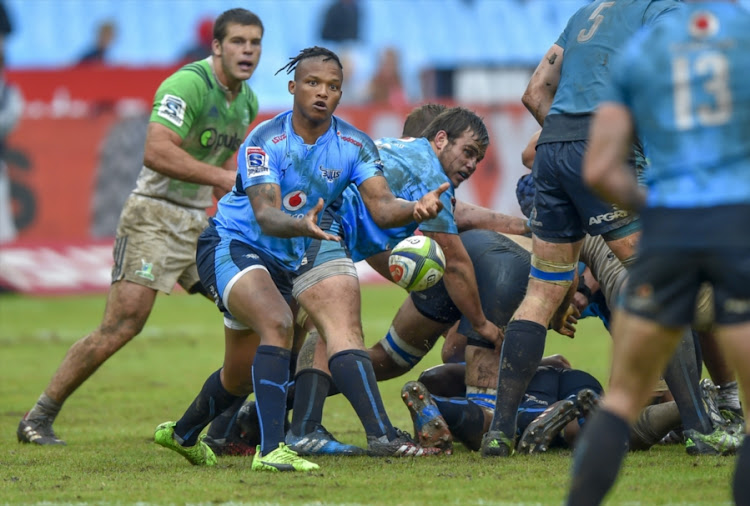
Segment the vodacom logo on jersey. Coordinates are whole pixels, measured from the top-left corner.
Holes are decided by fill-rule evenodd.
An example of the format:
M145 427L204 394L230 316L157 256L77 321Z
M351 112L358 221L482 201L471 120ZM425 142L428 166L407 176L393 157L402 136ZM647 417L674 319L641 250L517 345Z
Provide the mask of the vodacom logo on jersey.
M283 200L283 204L284 208L290 211L295 211L301 208L306 204L307 200L306 194L303 191L300 190L291 192L284 196Z

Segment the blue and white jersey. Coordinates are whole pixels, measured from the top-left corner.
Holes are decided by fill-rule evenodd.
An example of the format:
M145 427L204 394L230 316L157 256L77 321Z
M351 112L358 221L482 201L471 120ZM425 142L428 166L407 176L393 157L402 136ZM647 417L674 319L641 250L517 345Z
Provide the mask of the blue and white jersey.
M681 209L723 205L750 204L750 70L750 12L728 2L686 3L675 15L667 16L657 24L634 37L613 65L611 90L607 100L623 104L631 110L638 133L647 142L650 165L646 175L649 188L647 206Z
M297 269L311 238L307 237L282 238L263 235L245 191L252 186L271 183L281 186L281 210L294 218L303 218L322 197L327 205L333 203L350 183L358 185L370 177L382 175L382 167L376 146L368 136L344 121L334 116L330 128L312 145L306 145L294 131L292 125L292 112L288 111L258 125L239 148L237 180L233 189L219 201L215 221L219 234L242 241L267 253L278 260L279 264L291 270Z
M382 229L377 226L365 205L357 189L351 186L345 190L343 203L339 212L341 216L346 244L355 262L392 248L403 239L412 235L418 226L424 232L439 232L457 234L458 230L454 219L455 190L452 186L440 196L444 207L435 218L418 224L414 222L402 227ZM436 189L445 182L450 182L428 140L424 138L386 138L377 140L377 144L383 164L383 173L392 191L396 197L411 201L417 200L429 192Z
M575 115L592 113L600 102L603 92L609 83L610 64L612 59L625 44L641 27L652 22L665 12L676 9L681 5L675 0L596 0L580 9L570 18L566 27L556 42L564 51L560 80L548 115L562 114Z

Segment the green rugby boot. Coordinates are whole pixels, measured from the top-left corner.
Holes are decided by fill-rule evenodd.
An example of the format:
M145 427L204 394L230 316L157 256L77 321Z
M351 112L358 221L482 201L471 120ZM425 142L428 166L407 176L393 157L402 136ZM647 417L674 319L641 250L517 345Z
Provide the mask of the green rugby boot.
M209 446L204 443L202 436L194 446L184 447L174 439L174 432L175 422L166 422L161 424L155 429L154 440L157 444L174 451L186 458L191 464L205 466L215 466L217 462L216 456Z
M279 443L279 447L264 456L261 453L260 445L258 445L251 469L254 471L266 471L275 472L298 471L308 472L319 469L318 465L301 458L298 454L283 443Z

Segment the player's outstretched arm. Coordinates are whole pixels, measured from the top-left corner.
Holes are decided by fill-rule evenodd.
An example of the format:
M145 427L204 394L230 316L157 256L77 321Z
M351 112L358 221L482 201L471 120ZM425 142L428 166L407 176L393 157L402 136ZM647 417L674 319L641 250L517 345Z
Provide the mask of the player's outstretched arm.
M449 183L445 183L438 189L426 194L418 201L408 201L394 196L384 176L374 176L361 183L358 188L365 204L377 225L382 228L392 228L406 225L414 221L421 221L435 217L443 207L439 196L449 188Z
M556 44L553 44L539 63L532 76L522 97L522 101L524 105L536 119L541 127L551 106L559 83L564 50Z
M530 232L526 219L516 217L493 211L489 209L457 200L454 213L455 219L459 232L474 229L486 229L493 230L497 232L518 235L522 235Z
M317 225L318 215L324 206L324 200L320 199L314 208L307 212L303 219L297 219L280 210L281 196L279 185L271 183L262 183L246 188L246 193L251 203L256 221L265 235L287 238L292 237L306 236L324 240L338 241L339 237L324 232Z
M234 173L206 163L198 161L181 148L182 138L175 132L169 128L156 122L150 122L147 129L143 162L146 167L172 178L178 180L217 187L225 193L232 189L235 177Z
M495 325L487 319L483 311L479 295L473 264L458 235L446 233L430 232L424 231L425 235L438 242L443 250L446 260L446 267L443 279L448 293L458 309L468 318L473 328L485 339L495 345L496 350L499 350L503 339L502 331Z

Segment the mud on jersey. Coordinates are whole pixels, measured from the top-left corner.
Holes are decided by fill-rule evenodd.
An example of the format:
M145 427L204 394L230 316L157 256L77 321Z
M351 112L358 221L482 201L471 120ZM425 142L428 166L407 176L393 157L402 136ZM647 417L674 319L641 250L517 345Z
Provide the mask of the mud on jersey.
M218 82L211 65L211 56L209 58L186 65L162 82L155 95L150 121L166 126L175 132L183 139L181 148L197 160L219 167L236 152L242 142L251 122L256 118L258 110L258 99L247 83L243 83L240 92L230 105L227 101L223 85ZM170 178L143 165L133 192L140 195L162 198L183 206L198 208L206 208L212 205L212 187Z
M327 206L333 204L351 183L358 185L369 178L382 175L382 167L377 148L367 135L339 118L333 116L330 128L312 145L305 144L292 127L292 112L288 111L258 125L241 146L238 156L238 173L235 188L220 200L214 220L220 235L242 241L269 254L285 269L294 270L298 268L311 239L307 237L280 238L264 235L254 216L246 190L254 186L268 184L279 185L281 193L281 211L297 219L303 218L322 198Z
M413 234L417 227L424 232L432 232L458 234L458 229L454 219L455 191L451 183L450 188L440 196L443 208L436 217L418 224L414 222L404 226L388 229L381 229L375 222L365 205L357 189L351 186L343 193L343 202L339 211L342 218L345 240L353 261L357 262L373 255L393 248L397 243ZM411 201L418 200L427 193L436 189L445 182L450 182L437 156L426 138L382 138L377 143L383 165L383 172L391 190L396 197Z

